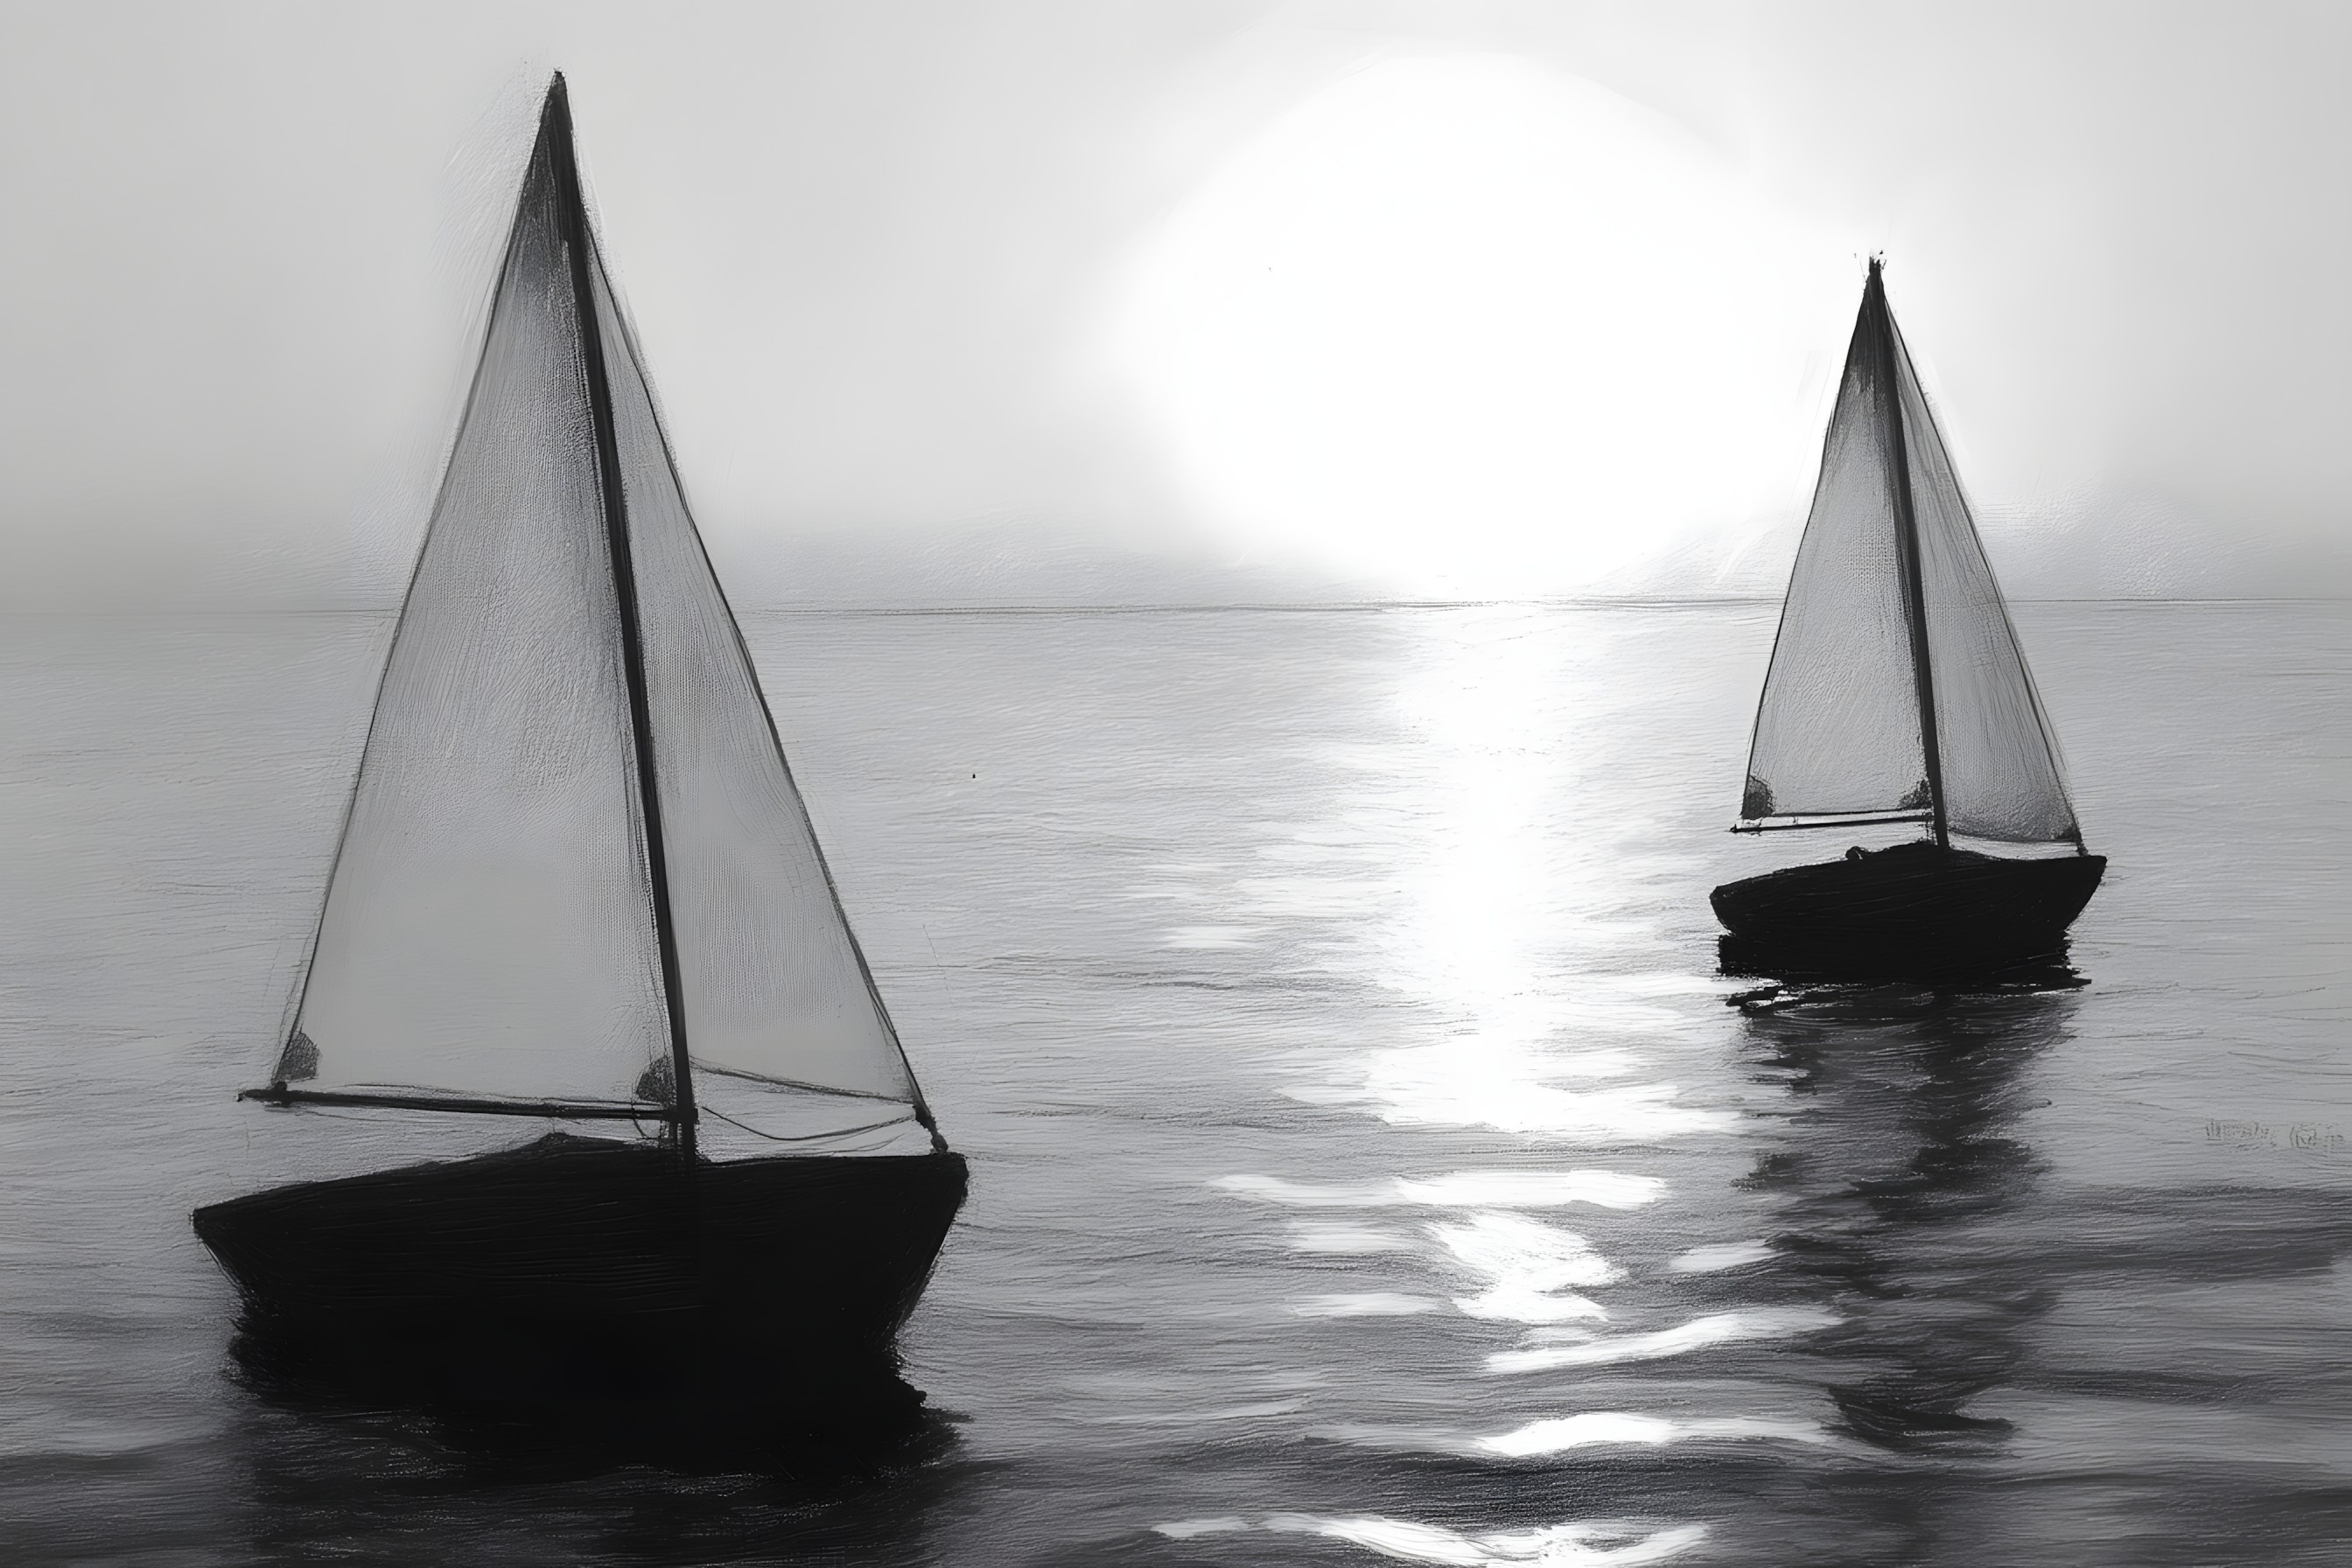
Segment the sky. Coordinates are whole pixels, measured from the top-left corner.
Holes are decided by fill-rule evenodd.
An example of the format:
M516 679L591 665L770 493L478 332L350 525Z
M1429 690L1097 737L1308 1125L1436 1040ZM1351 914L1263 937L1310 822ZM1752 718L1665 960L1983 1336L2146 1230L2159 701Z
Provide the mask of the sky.
M491 272L548 71L570 79L587 181L712 552L740 604L1178 603L1774 594L1786 578L1867 255L1884 253L1893 305L1928 380L2002 581L2017 597L2352 594L2347 168L2352 168L2352 8L2331 5L1725 5L1223 0L643 5L5 4L0 18L0 607L226 608L388 605L398 598L468 376Z

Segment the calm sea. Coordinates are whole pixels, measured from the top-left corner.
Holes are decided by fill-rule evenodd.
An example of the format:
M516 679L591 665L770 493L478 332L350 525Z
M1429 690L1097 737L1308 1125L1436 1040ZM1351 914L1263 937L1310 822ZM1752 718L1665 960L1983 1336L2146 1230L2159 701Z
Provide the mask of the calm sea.
M0 1558L27 1563L383 1563L2341 1564L2352 1536L2352 605L2025 605L2019 611L2094 847L2113 861L2070 955L2082 984L1990 995L1770 993L1717 974L1709 887L1844 843L1727 836L1772 606L764 616L748 628L846 900L973 1193L906 1341L908 1373L938 1414L928 1441L882 1474L820 1481L483 1456L407 1415L305 1413L247 1388L227 1357L231 1293L187 1227L192 1207L271 1182L400 1157L397 1137L369 1118L289 1118L233 1101L269 1060L320 889L387 625L371 617L0 621Z

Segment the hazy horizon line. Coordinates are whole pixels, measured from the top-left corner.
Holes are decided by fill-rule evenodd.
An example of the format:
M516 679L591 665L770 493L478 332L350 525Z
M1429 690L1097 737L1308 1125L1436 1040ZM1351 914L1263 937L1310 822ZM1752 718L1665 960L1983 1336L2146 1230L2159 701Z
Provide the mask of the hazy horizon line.
M1778 605L1786 595L1616 595L1330 600L1158 601L1131 603L976 602L937 604L770 602L735 605L738 615L802 615L847 616L902 616L1212 614L1226 613L1353 614L1492 608L1566 609L1695 609L1738 605ZM306 616L395 616L401 605L268 605L213 607L0 606L0 617L17 619L247 619ZM2150 606L2352 604L2352 595L2116 595L2006 596L2008 604Z

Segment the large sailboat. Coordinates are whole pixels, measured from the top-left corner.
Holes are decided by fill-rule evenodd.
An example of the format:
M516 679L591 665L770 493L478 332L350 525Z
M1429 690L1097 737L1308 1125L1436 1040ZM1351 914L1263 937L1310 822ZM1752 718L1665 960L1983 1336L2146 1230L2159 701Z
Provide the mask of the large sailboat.
M740 635L688 510L644 364L583 200L566 89L559 74L546 93L468 398L389 653L292 1023L267 1083L242 1095L283 1112L417 1126L419 1117L536 1121L554 1130L513 1148L267 1190L195 1211L194 1227L243 1293L246 1333L278 1363L399 1393L485 1398L713 1391L777 1402L839 1394L892 1368L895 1344L966 1194L966 1163L941 1137L844 911Z
M2099 883L2106 861L2087 852L2064 781L2058 746L1914 365L1887 304L1880 260L1873 258L1755 724L1737 833L1916 825L1921 837L1874 850L1854 847L1835 861L1780 869L1715 889L1727 968L1767 974L1927 975L1980 970L2053 956Z

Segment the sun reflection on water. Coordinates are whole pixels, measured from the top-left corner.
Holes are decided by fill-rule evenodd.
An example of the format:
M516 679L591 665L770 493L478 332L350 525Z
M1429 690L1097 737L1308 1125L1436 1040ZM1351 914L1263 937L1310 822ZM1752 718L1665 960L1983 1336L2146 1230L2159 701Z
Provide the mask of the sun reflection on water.
M1269 1516L1255 1525L1238 1516L1172 1521L1157 1526L1155 1532L1179 1542L1256 1529L1272 1532L1312 1535L1362 1547L1392 1560L1471 1568L1502 1568L1506 1564L1531 1563L1551 1568L1662 1563L1704 1542L1710 1532L1703 1526L1689 1525L1653 1531L1612 1523L1574 1522L1522 1530L1472 1534L1430 1524L1376 1516L1328 1517L1285 1512Z
M1721 983L1661 922L1657 884L1686 868L1658 860L1655 807L1600 718L1632 701L1602 627L1496 606L1422 621L1391 696L1391 741L1328 753L1333 792L1310 818L1264 824L1255 870L1235 878L1233 912L1194 917L1276 934L1269 959L1380 1008L1382 1026L1359 1038L1314 1041L1286 1057L1280 1093L1319 1112L1358 1115L1379 1132L1357 1145L1391 1172L1234 1173L1213 1183L1229 1197L1293 1211L1277 1236L1307 1285L1268 1305L1300 1335L1336 1336L1424 1358L1447 1384L1401 1393L1389 1418L1322 1425L1319 1435L1352 1447L1536 1468L1590 1451L1828 1444L1822 1411L1700 1374L1629 1387L1621 1373L1816 1334L1841 1321L1822 1307L1727 1299L1772 1251L1750 1231L1694 1231L1674 1183L1736 1178L1748 1114L1720 1089L1727 1037ZM1190 1530L1300 1530L1406 1561L1473 1563L1663 1562L1697 1548L1707 1531L1672 1521L1484 1531L1387 1519L1289 1516L1196 1522ZM1486 1151L1491 1163L1431 1170L1433 1149ZM1167 931L1168 943L1195 942L1195 927Z
M1657 1077L1658 1058L1689 1029L1679 1002L1714 984L1664 968L1656 931L1630 898L1643 870L1626 852L1626 822L1580 815L1603 759L1588 750L1582 717L1614 701L1618 673L1536 611L1497 606L1432 621L1392 699L1396 744L1347 749L1337 760L1350 785L1324 819L1289 826L1263 847L1264 870L1239 889L1274 922L1322 915L1330 932L1318 961L1395 998L1416 1022L1385 1045L1333 1059L1287 1090L1305 1103L1359 1106L1397 1126L1486 1128L1548 1142L1640 1145L1732 1126L1731 1113L1685 1103L1676 1084Z

